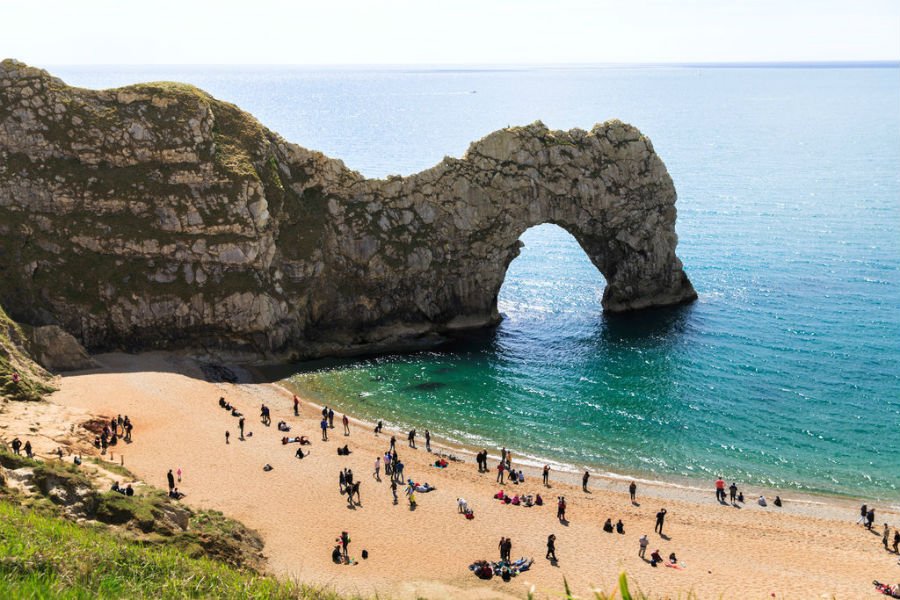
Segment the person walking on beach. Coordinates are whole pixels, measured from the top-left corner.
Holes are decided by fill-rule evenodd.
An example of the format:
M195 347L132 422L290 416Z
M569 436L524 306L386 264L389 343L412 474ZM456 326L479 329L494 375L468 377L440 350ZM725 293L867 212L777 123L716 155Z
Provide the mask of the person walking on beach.
M640 537L639 542L639 549L638 556L641 558L646 560L645 556L647 548L649 544L648 536L645 534Z
M734 504L736 500L738 489L735 482L733 482L729 488L729 491L730 501L733 505Z
M888 523L884 523L883 535L883 539L882 539L885 550L888 550L889 548L890 527L889 527Z
M393 454L394 452L395 454L396 437L392 435L390 441L389 451Z
M875 512L874 508L870 508L867 513L866 518L866 528L871 531L875 518Z
M900 554L900 550L898 550L898 546L900 546L900 530L895 528L894 533L892 547L894 553Z
M238 423L240 434L240 439L243 440L245 439L244 434L245 419L244 417L240 417Z
M349 562L348 549L350 541L349 535L347 531L342 531L341 535L339 539L344 559L345 562Z
M431 448L431 436L430 432L427 428L425 431L425 437L426 451L430 453L432 451Z
M558 506L557 517L560 522L566 522L565 510L566 512L566 501L564 496L560 496L558 499Z
M169 491L170 493L175 487L175 479L173 473L171 469L169 469L167 475L167 479Z
M333 409L329 408L327 414L328 418L328 422L329 428L334 428L333 422L334 418L334 413Z
M31 458L33 458L33 454L32 447L30 440L26 440L25 444L24 445L24 449L26 457Z
M347 481L346 480L346 470L342 469L339 475L339 490L341 494L344 494Z
M497 480L500 484L504 484L504 470L505 466L502 460L497 466Z
M390 488L393 498L393 504L396 505L398 504L397 485L397 484L396 480L392 479L391 481Z
M408 443L410 448L416 449L415 440L416 435L416 431L417 430L413 429L408 433Z
M380 482L381 480L380 476L381 462L381 456L376 456L374 467L373 477Z
M664 507L656 515L656 522L654 531L659 533L661 535L663 534L663 530L664 522L667 511Z
M865 524L868 512L868 508L866 504L863 504L860 508L860 516L856 524Z
M582 488L584 492L588 492L588 483L590 476L589 472L590 471L586 470L585 471L582 478Z
M547 551L546 558L552 562L558 562L555 552L555 545L556 537L553 533L548 537L547 544Z
M228 430L226 430L225 435L226 444L230 444L230 431Z
M294 414L295 416L299 416L299 399L298 397L295 393L293 396L293 408Z
M549 487L549 479L550 469L549 465L545 464L543 468L543 484L545 487Z
M344 430L344 435L349 437L350 433L349 424L349 419L348 417L345 413L342 418L342 422Z
M322 436L322 441L328 441L328 437L327 430L328 427L327 418L323 418L320 423L321 432Z
M636 494L637 486L635 481L632 481L629 486L629 491L630 499L633 504L636 502Z

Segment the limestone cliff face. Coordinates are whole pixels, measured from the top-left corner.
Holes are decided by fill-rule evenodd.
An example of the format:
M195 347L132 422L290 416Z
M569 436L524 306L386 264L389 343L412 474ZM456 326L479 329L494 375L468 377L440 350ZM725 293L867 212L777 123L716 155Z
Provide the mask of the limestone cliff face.
M590 130L550 131L540 123L498 131L472 144L463 159L448 158L433 168L408 177L368 180L338 161L287 142L235 107L184 84L154 83L101 91L72 88L43 71L7 60L0 65L0 301L15 318L36 325L57 324L91 348L209 346L305 357L375 346L497 323L496 299L509 262L519 253L519 236L534 224L555 223L570 231L608 281L602 303L608 311L627 311L690 301L697 297L675 253L675 189L662 161L638 129L612 120Z

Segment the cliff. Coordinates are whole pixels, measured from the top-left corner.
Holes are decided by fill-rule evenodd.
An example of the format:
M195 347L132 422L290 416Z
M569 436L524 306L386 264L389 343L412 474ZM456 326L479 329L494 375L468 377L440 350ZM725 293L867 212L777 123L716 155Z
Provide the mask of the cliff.
M8 59L0 66L0 304L19 322L60 326L90 349L201 346L300 357L380 348L397 342L428 341L455 329L493 325L499 320L495 302L508 265L519 252L519 236L534 224L555 223L569 230L607 280L603 308L617 312L681 303L697 297L675 253L675 189L662 161L639 130L615 120L596 125L592 130L550 131L541 123L499 130L472 144L462 159L449 158L418 175L369 180L333 159L285 141L239 109L186 84L152 83L99 91L72 88L45 72Z

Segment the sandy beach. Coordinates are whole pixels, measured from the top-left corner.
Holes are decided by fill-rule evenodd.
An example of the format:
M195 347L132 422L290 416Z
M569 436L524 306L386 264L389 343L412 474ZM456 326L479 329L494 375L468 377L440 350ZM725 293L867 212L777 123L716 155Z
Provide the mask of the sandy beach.
M504 505L492 498L499 488L492 458L490 472L480 475L470 455L444 469L435 468L419 431L418 450L407 448L406 432L387 430L376 438L370 425L351 418L351 436L344 436L339 413L327 442L320 441L320 409L302 399L300 417L293 416L291 393L273 384L210 383L193 360L173 353L108 354L95 357L103 369L66 375L47 404L7 403L0 417L0 438L9 441L14 435L31 440L38 454L47 455L59 445L94 454L81 423L95 416L128 415L135 424L133 443L113 448L113 456L147 483L165 489L167 469L183 469L183 502L195 507L217 509L261 532L272 573L368 596L407 598L523 598L532 585L537 597L559 597L565 576L576 594L585 597L593 588L610 590L620 572L626 571L633 585L654 597L683 597L691 591L701 598L878 598L872 579L894 582L900 578L897 555L882 550L881 525L900 526L900 513L877 504L874 532L855 524L859 503L827 498L795 498L786 491L784 508L764 507L755 505L759 490L742 489L748 502L739 509L716 503L711 481L708 490L640 482L636 506L628 501L627 482L593 476L588 494L570 477L551 477L552 488L546 489L533 471L527 470L525 484L502 486L509 494L540 493L547 504L530 508ZM418 508L412 512L404 498L394 506L387 477L378 482L372 476L375 457L383 454L393 433L407 477L436 486L435 492L417 494ZM512 557L534 557L532 569L509 582L478 580L466 567L477 559L498 560L497 544L502 535L513 539ZM650 551L675 552L685 569L652 567L637 556L640 535L650 536ZM344 529L351 534L350 554L358 560L364 548L370 556L349 567L331 562L334 540ZM351 507L339 492L338 475L347 466L361 482L361 506ZM239 440L237 420L217 405L221 395L245 414L248 438ZM312 442L307 459L295 459L296 444L282 445L283 435L307 435ZM557 535L558 566L544 559L548 534ZM604 533L602 526L607 517L625 522L625 535ZM663 538L654 533L654 516L661 507L668 509ZM566 496L568 524L556 520L556 496ZM476 517L467 521L456 511L458 497L466 498ZM272 426L261 425L258 414L262 402L272 409ZM284 419L292 428L289 434L278 431L275 424ZM337 456L336 448L348 444L351 456Z

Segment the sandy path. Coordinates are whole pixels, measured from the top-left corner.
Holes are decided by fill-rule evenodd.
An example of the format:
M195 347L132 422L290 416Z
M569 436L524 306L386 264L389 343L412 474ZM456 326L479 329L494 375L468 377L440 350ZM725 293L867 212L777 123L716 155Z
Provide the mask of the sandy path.
M47 410L16 405L0 421L6 428L0 435L8 439L25 425L20 434L31 434L38 452L51 450L51 441L38 437L26 428L40 428L42 434L71 435L70 422L91 415L128 414L135 424L134 443L120 447L128 467L147 482L165 488L167 469L181 467L185 473L181 487L190 506L218 509L260 531L273 572L345 591L402 598L524 598L527 588L534 583L539 595L558 595L564 575L582 597L595 585L609 589L623 569L642 590L676 597L693 589L702 598L880 597L871 586L871 580L900 579L897 556L881 550L880 538L853 524L855 505L789 503L781 510L750 505L741 510L716 505L712 493L640 484L641 507L630 506L624 483L592 481L593 494L557 481L551 491L530 476L525 484L504 486L510 491L540 493L549 502L543 507L504 506L492 499L495 473L479 475L472 461L442 470L430 466L434 458L423 449L406 449L406 436L395 431L407 475L420 482L428 480L438 491L418 495L419 508L411 512L401 496L401 504L394 506L386 479L378 483L371 476L375 456L386 449L391 432L376 439L369 426L351 423L352 436L343 437L339 414L328 442L319 442L318 410L304 402L300 418L293 417L290 394L274 385L209 384L191 361L172 354L99 355L103 370L64 377ZM514 554L535 557L535 567L507 584L497 580L485 583L471 575L466 566L477 558L496 559L498 538L510 535ZM651 534L651 548L667 556L672 550L688 566L684 571L650 567L636 556L641 533ZM355 566L334 565L329 558L334 539L343 529L351 533L351 555L358 557L364 547L370 558ZM349 509L345 497L338 496L338 473L345 466L362 481L362 507ZM293 457L297 445L283 446L275 425L280 419L293 426L291 434L309 435L312 455L302 461ZM223 395L246 415L247 441L238 441L237 421L216 404ZM560 563L556 568L544 560L546 536L555 532ZM668 541L653 533L653 516L661 505L669 511L665 530ZM565 493L569 506L567 527L556 521L555 495ZM608 517L625 521L626 535L605 534L600 525ZM456 497L465 497L477 513L473 522L457 515ZM259 406L263 401L272 408L272 427L259 423ZM900 525L898 514L879 513L876 524ZM348 443L354 454L348 457L337 456L335 447ZM225 429L232 431L231 443L226 445ZM269 462L275 469L264 473L262 465Z

